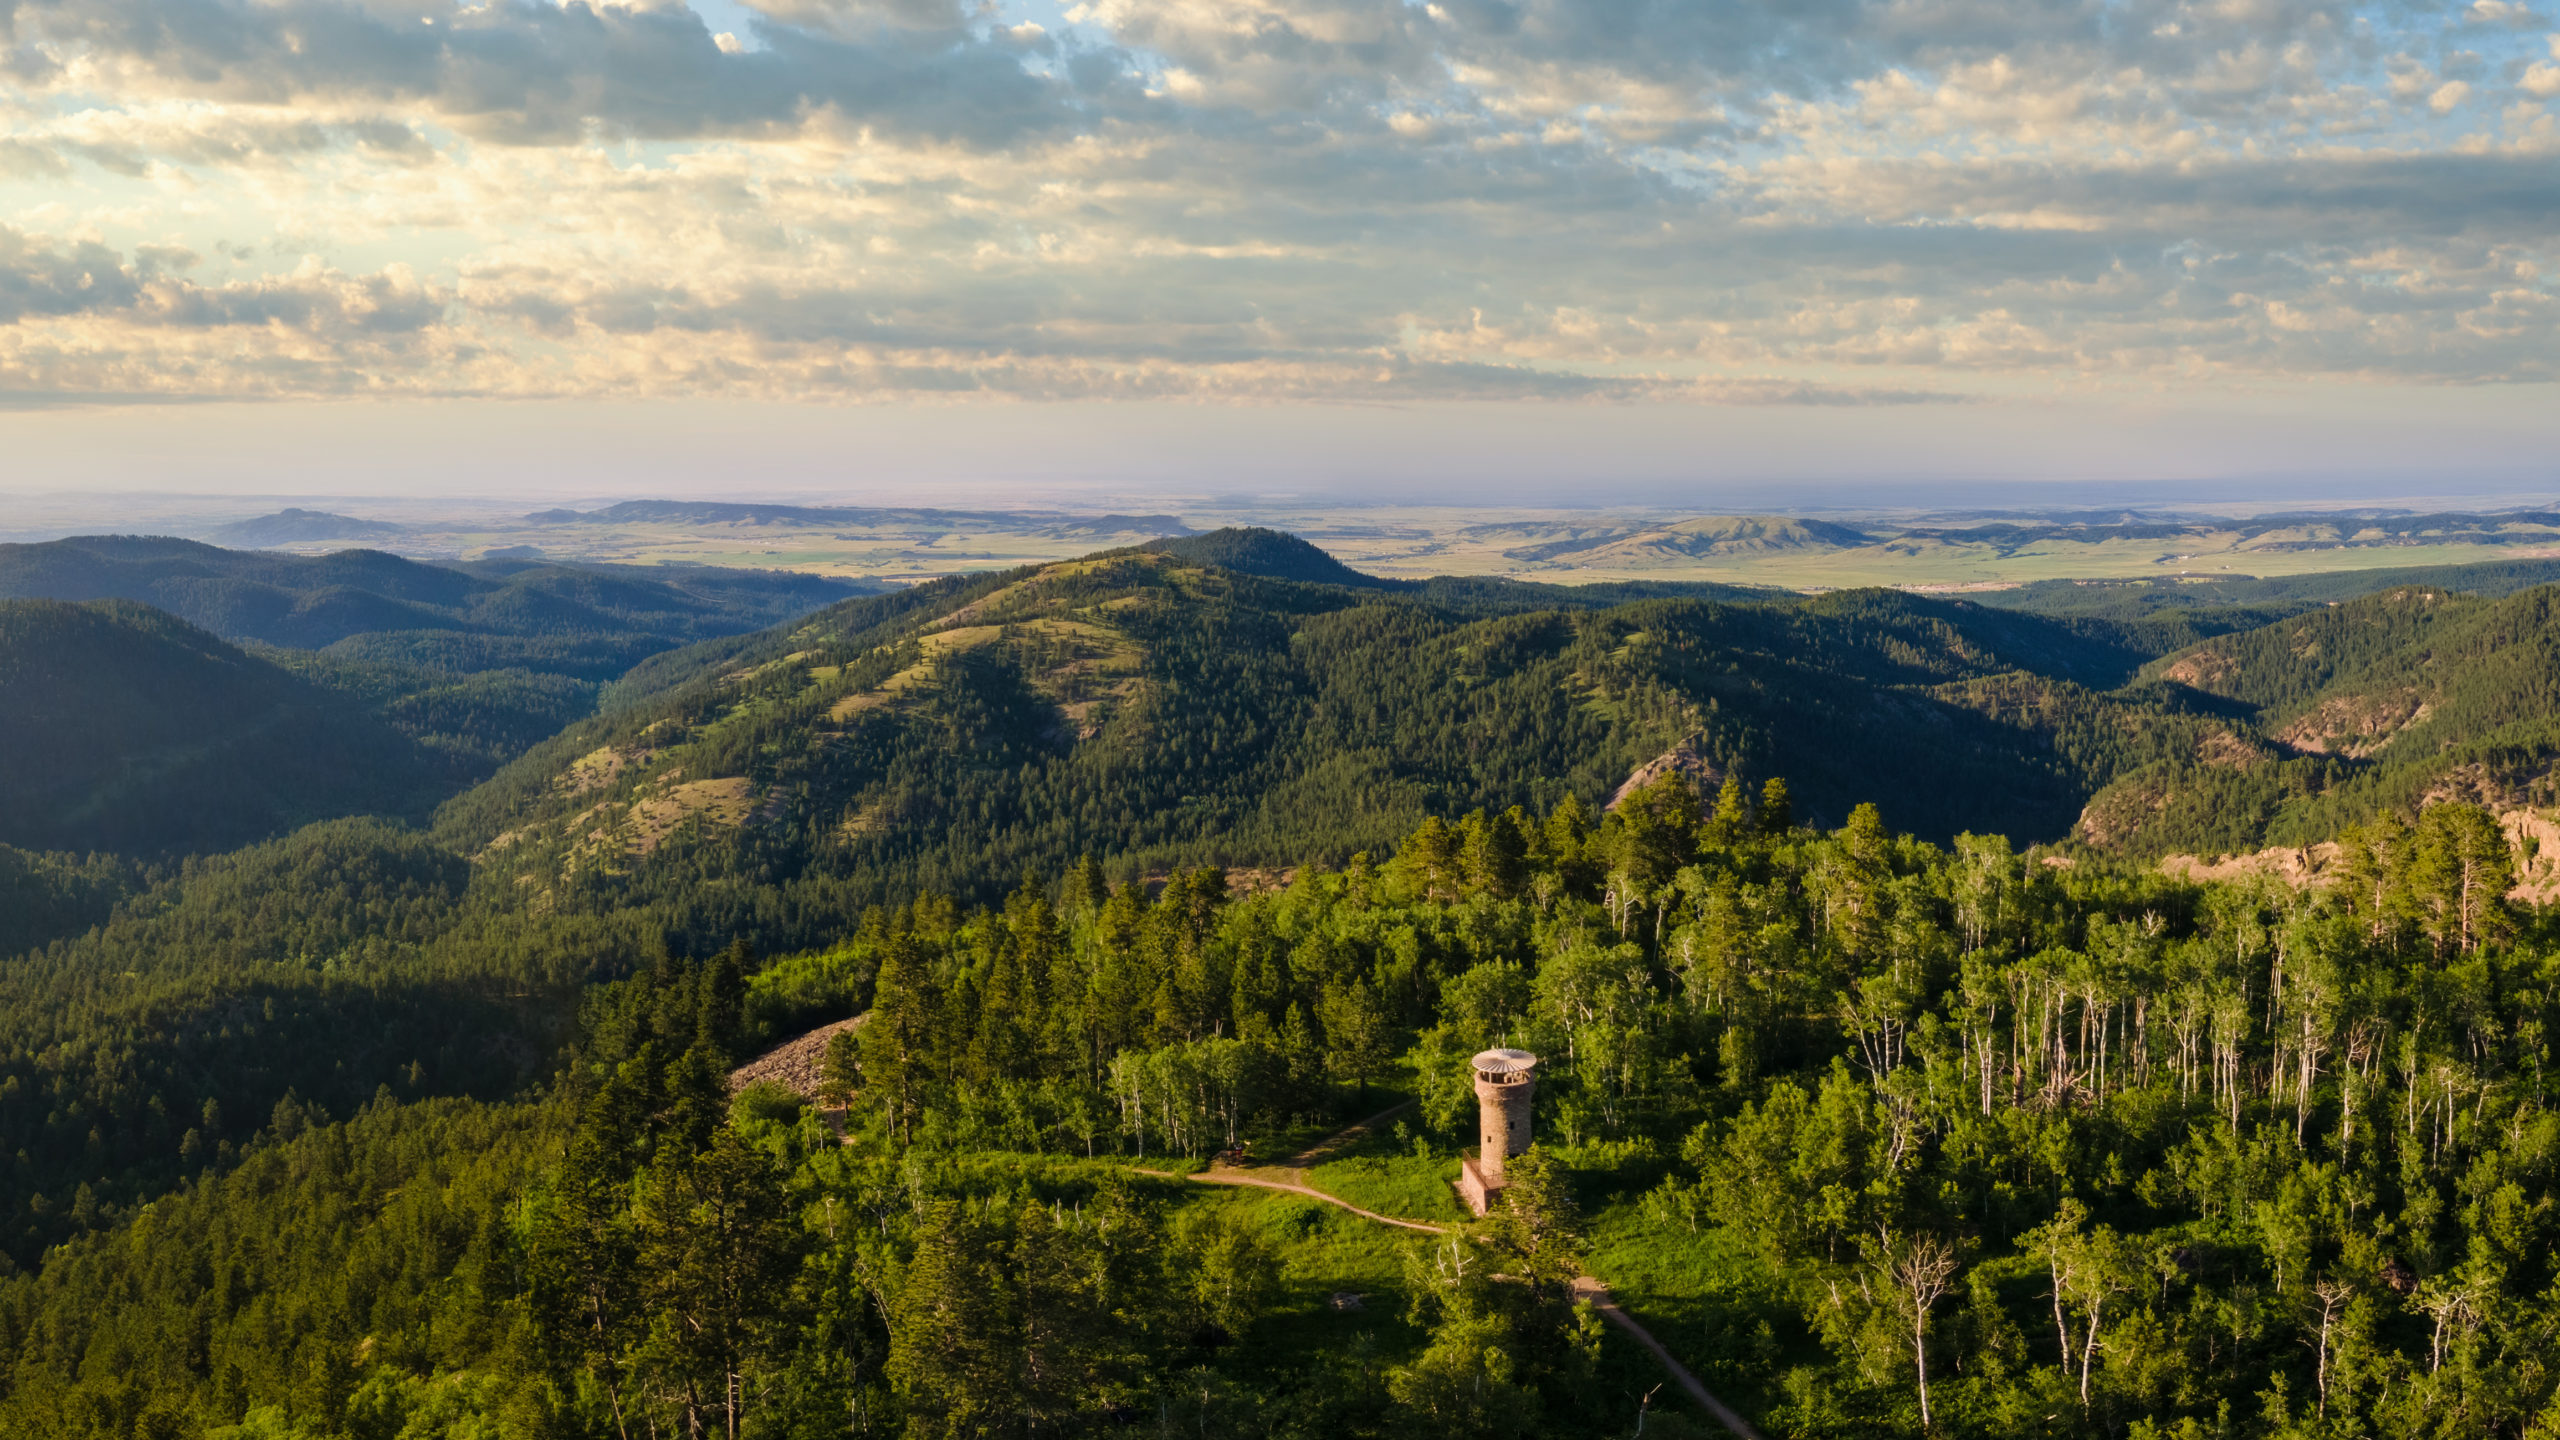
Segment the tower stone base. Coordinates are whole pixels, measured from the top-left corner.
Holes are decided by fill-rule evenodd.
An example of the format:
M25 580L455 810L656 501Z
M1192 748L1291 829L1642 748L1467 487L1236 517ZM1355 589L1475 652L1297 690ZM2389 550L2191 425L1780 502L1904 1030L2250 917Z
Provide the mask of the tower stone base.
M1488 1177L1476 1157L1470 1155L1462 1158L1461 1171L1457 1184L1460 1194L1475 1215L1482 1216L1487 1213L1493 1201L1506 1186L1500 1176Z

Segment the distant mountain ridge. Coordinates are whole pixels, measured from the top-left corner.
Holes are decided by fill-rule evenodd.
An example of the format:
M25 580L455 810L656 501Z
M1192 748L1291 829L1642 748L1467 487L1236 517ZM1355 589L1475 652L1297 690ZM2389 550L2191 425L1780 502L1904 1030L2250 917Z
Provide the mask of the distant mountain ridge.
M962 529L1020 528L1058 536L1096 536L1134 534L1183 536L1199 533L1171 515L1124 515L1078 516L1041 512L966 511L902 507L810 506L740 502L631 500L587 512L558 508L528 514L524 520L536 524L707 524L803 526L911 526Z
M1803 815L1835 823L1864 798L1926 835L1997 830L2029 838L2059 836L2116 764L2188 746L2201 722L2103 696L2162 648L2133 630L1872 590L1806 597L1665 586L1558 587L1485 580L1377 582L1279 531L1231 530L854 600L759 636L652 663L648 688L542 746L439 813L438 834L549 904L678 893L679 876L746 857L784 894L897 896L919 887L971 893L1092 854L1123 865L1334 863L1391 845L1426 813L1581 797L1595 812L1639 767L1686 744L1701 774L1787 777ZM2058 755L2051 737L2020 718L2020 704L2070 707L2087 730L2146 735L2130 749Z
M1648 526L1573 526L1559 538L1541 540L1503 551L1507 557L1532 563L1570 559L1579 568L1607 569L1615 565L1645 567L1709 557L1789 551L1846 548L1872 543L1869 534L1848 525L1776 515L1713 515ZM1533 534L1535 527L1518 527Z
M1581 796L1595 809L1647 765L1681 754L1696 777L1787 778L1803 816L1834 825L1860 799L1925 837L1970 831L2085 844L2145 859L2201 847L2230 849L2493 783L2546 786L2560 747L2560 651L2536 648L2559 587L2488 601L2438 593L2422 626L2389 594L2264 622L2247 611L2171 612L2128 620L2052 617L1884 590L1805 596L1664 584L1567 587L1488 579L1376 580L1281 531L1234 529L852 601L775 631L653 663L649 684L443 810L449 841L521 872L533 893L583 875L650 889L714 855L751 855L797 883L883 896L1059 868L1083 853L1148 864L1332 862L1389 842L1421 814ZM2367 683L2395 666L2434 677L2425 697Z
M2243 848L2439 794L2560 797L2560 647L2546 612L2554 590L2496 600L2411 586L2337 605L2311 598L2354 578L2046 587L2035 600L2061 614L1861 590L1816 597L1642 580L1575 587L1490 578L1366 576L1299 537L1259 527L1159 539L1075 561L955 578L806 611L810 596L851 588L806 576L567 567L517 559L429 566L373 551L315 557L226 551L178 540L92 539L0 548L0 590L89 599L100 590L182 606L264 642L325 643L264 653L259 663L360 702L356 710L427 756L365 762L411 776L363 804L416 812L417 797L536 750L513 780L454 801L447 811L475 848L522 825L467 818L517 813L523 776L623 808L606 832L623 833L638 856L690 829L762 834L783 822L839 846L937 869L970 864L965 847L1018 843L926 821L955 807L1057 830L1064 807L1144 816L1091 831L1108 853L1201 854L1212 844L1287 864L1294 827L1366 836L1385 817L1510 794L1551 802L1567 786L1598 802L1655 757L1692 743L1703 773L1787 774L1810 814L1871 797L1923 835L1991 828L2129 852ZM1250 741L1270 767L1213 782L1201 757ZM170 672L199 675L208 716L246 704L213 682L201 654ZM2522 560L2482 569L2484 585L2518 586L2546 562ZM1768 538L1764 528L1701 525L1700 543ZM2218 608L2173 604L2191 587L2252 603ZM1363 818L1320 820L1356 795ZM256 814L347 812L251 804Z
M1605 572L1687 568L1705 562L1896 546L1918 546L1912 557L1935 549L1982 550L2010 558L2035 548L2145 542L2168 547L2206 540L2218 563L2258 555L2434 546L2560 546L2560 511L2523 510L2499 513L2297 512L2238 518L2131 511L1950 514L1907 519L1866 519L1853 524L1775 514L1695 516L1665 520L1605 517L1477 524L1458 532L1467 539L1509 544L1500 553L1514 561Z
M393 540L406 533L406 527L394 523L364 520L325 512L288 508L273 514L223 525L207 533L206 538L226 546L253 549L284 545Z
M2426 586L2492 599L2560 580L2560 558L2520 558L2465 564L2319 572L2259 578L2174 577L2038 581L2006 589L1973 592L1971 597L1987 605L2058 616L2081 616L2128 621L2174 613L2212 610L2228 615L2254 611L2265 624L2289 614L2405 586Z
M2360 512L2295 512L2231 519L2204 517L2172 519L2132 514L2114 519L1999 520L1986 523L1914 524L1892 527L1895 538L1960 545L1990 545L2006 555L2036 544L2136 539L2170 542L2212 535L2233 535L2245 552L2276 553L2398 548L2428 545L2560 545L2560 512L2520 511L2494 514L2451 512L2420 514L2376 514Z
M168 537L92 536L32 544L0 544L0 598L127 599L148 603L229 638L310 650L383 631L431 631L490 637L564 637L644 634L648 650L765 624L878 587L803 573L528 563L430 564L367 549L313 556L234 550Z
M415 755L359 746L371 763L418 770L380 793L351 781L345 798L280 806L243 802L257 815L335 813L386 806L408 814L474 781L594 710L604 688L650 657L767 626L874 587L810 575L681 567L651 568L563 565L503 559L433 566L377 551L351 550L317 556L231 550L165 537L88 537L30 545L0 545L0 599L131 602L235 641L267 647L256 663L337 693L367 725L388 727ZM110 826L114 848L185 849L266 833L265 822L202 825L157 803L138 803L135 814L169 817L176 827L156 838L142 825ZM35 703L21 694L0 697L0 710ZM323 746L314 755L357 753Z

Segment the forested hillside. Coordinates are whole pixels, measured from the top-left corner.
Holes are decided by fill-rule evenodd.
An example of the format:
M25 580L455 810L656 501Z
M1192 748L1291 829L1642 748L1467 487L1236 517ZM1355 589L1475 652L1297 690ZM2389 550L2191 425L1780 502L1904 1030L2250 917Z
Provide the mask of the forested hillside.
M410 832L347 819L214 859L200 860L124 901L102 925L69 932L0 965L0 1151L16 1158L0 1175L0 1246L27 1264L57 1239L143 1204L187 1176L221 1166L287 1096L344 1116L386 1086L396 1095L501 1094L542 1073L575 1008L575 985L597 973L626 973L659 951L638 926L498 921L468 904L469 866Z
M156 852L223 849L330 816L358 812L423 815L452 785L435 758L349 696L308 682L159 611L124 602L0 602L0 843L38 849Z
M2440 805L2378 885L2301 893L2035 863L1996 839L1939 847L1888 832L1870 807L1828 832L1794 824L1783 785L1702 799L1674 774L1597 821L1581 804L1425 822L1388 862L1304 874L1284 892L1239 898L1216 870L1182 872L1153 900L1084 866L976 910L931 897L865 916L826 951L758 967L742 952L658 963L590 992L570 1062L540 1094L496 1106L408 1099L395 1083L346 1108L287 1102L168 1197L0 1286L0 1429L63 1436L763 1435L1674 1436L1706 1433L1644 1356L1575 1301L1571 1277L1595 1273L1718 1391L1773 1436L2521 1434L2560 1384L2539 1356L2552 1301L2554 1232L2546 922L2480 882L2482 811ZM1534 1149L1492 1219L1462 1227L1447 1186L1471 1120L1465 1056L1499 1042L1540 1054ZM1450 1239L1405 1235L1296 1196L1183 1184L1209 1153L1238 1144L1281 1154L1399 1094L1419 1102L1402 1124L1308 1172L1309 1182L1372 1209L1450 1226ZM841 1137L796 1094L721 1086L779 991L870 1011L828 1065L846 1103Z
M2170 849L2247 850L2262 844L2307 845L2377 812L2413 813L2432 798L2457 797L2505 810L2552 803L2560 780L2560 588L2544 587L2489 600L2428 587L2405 587L2321 608L2181 651L2148 666L2144 677L2222 715L2228 725L2194 749L2128 774L2094 799L2080 831L2095 842L2150 855Z
M0 957L13 956L57 938L82 933L107 919L116 904L142 887L146 874L131 861L114 855L30 851L0 843Z
M90 536L36 544L0 544L0 598L125 599L151 604L232 640L314 650L359 637L392 635L360 649L372 658L406 654L401 647L439 642L476 662L462 668L491 669L506 661L606 680L656 648L772 624L867 588L813 575L691 568L564 565L511 560L432 565L366 549L316 556L228 549L165 537Z
M0 1434L272 1440L520 1436L1668 1436L1705 1433L1653 1360L1576 1299L1592 1276L1772 1436L2520 1436L2560 1399L2538 1338L2556 1324L2548 1082L2552 859L2503 808L2534 799L2551 596L2400 591L2234 629L2207 614L2057 618L1878 591L1802 597L1477 582L1327 583L1286 536L1220 536L849 600L763 633L667 649L621 676L602 705L418 826L351 817L183 863L0 847ZM337 706L303 749L363 736L437 756L355 702L140 606L17 602L0 613L50 669L6 671L10 725L52 724L36 786L81 757L191 755L137 695L179 695L200 744L262 702ZM1507 1207L1469 1227L1448 1186L1470 1128L1465 1056L1499 1042L1539 1053L1538 1137ZM2318 883L2190 882L2150 863L2206 826L2337 843ZM1415 1107L1287 1172L1325 1194L1449 1233L1401 1233L1305 1196L1186 1182L1217 1154L1281 1163L1348 1122L1408 1098ZM771 1042L864 1012L828 1051L824 1101L723 1079ZM291 754L222 772L276 785Z
M1654 600L1560 609L1542 587L1489 585L1404 592L1260 578L1143 550L934 586L836 608L693 671L660 676L661 696L572 729L445 810L439 833L553 904L586 907L697 889L744 865L782 894L783 912L821 914L927 887L973 893L1027 867L1054 870L1088 853L1127 869L1213 862L1281 866L1383 847L1433 809L1604 800L1633 769L1685 741L1718 772L1791 775L1807 814L1837 818L1870 792L1937 837L1969 829L2058 837L2111 768L2184 742L2191 718L2102 695L2153 653L2143 632L1871 591L1802 600ZM2055 708L2080 716L2087 744L2058 749L2050 733Z
M384 798L410 781L350 771L335 781L351 804L322 806L320 814L372 809L401 814L444 798L593 711L605 687L651 656L784 621L869 587L814 576L695 568L570 566L499 560L432 566L380 552L353 550L317 557L230 550L164 537L85 537L33 545L0 545L0 598L141 601L235 642L318 685L352 695L424 753L401 764L433 772L430 788L402 802ZM223 819L218 811L197 828L161 832L143 826L64 833L62 843L103 844L148 851L217 848L274 832L249 812ZM307 771L341 752L325 748L297 763ZM184 802L145 798L141 809L156 813Z

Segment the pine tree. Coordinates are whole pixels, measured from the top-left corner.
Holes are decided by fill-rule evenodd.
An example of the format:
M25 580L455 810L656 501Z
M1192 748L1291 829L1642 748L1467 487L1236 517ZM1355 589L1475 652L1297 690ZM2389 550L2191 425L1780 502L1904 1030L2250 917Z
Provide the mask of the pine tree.
M2415 835L2399 814L2386 810L2340 834L2340 897L2362 920L2369 939L2384 940L2413 922L2410 870L2415 850Z
M2514 865L2505 834L2495 817L2477 805L2446 802L2429 808L2421 817L2411 869L2411 888L2425 917L2425 927L2441 949L2467 954L2507 935L2513 927L2504 896L2514 885Z
M531 1241L526 1264L527 1306L535 1321L534 1334L556 1363L582 1372L604 1396L620 1440L630 1440L634 1425L629 1370L630 1353L646 1333L638 1237L629 1220L629 1167L618 1159L629 1143L625 1137L590 1129L602 1116L592 1113L554 1179L549 1208Z
M1365 979L1357 978L1328 989L1321 1000L1318 1017L1324 1029L1328 1067L1336 1077L1354 1082L1360 1100L1366 1100L1366 1082L1390 1060L1390 1022L1375 991Z
M928 977L922 973L921 953L912 939L900 935L884 949L874 983L871 1017L859 1032L863 1093L892 1133L904 1140L921 1112L931 1074L929 1058L938 1041L939 1017Z
M823 1058L819 1096L822 1104L837 1108L847 1107L862 1085L860 1065L861 1044L859 1030L842 1028L830 1036Z
M1461 861L1461 834L1435 815L1427 818L1400 844L1396 857L1397 865L1409 878L1424 899L1454 901L1460 897L1463 871Z
M638 1264L647 1281L652 1320L641 1363L665 1405L682 1415L684 1432L700 1436L715 1427L729 1440L738 1440L759 1390L757 1373L785 1342L787 1333L779 1327L803 1240L773 1159L724 1126L701 1153L658 1163L640 1187Z
M1772 776L1762 787L1758 817L1758 829L1763 836L1774 837L1785 836L1793 827L1794 821L1788 788L1783 778Z
M697 1015L695 1040L718 1065L733 1066L748 1058L740 1052L743 1044L743 1010L747 973L754 967L754 951L743 939L730 944L699 971L697 981Z
M1468 887L1500 901L1520 894L1527 877L1527 819L1520 807L1514 806L1500 815L1488 817L1482 808L1469 813L1460 827L1461 864Z
M1721 783L1712 812L1701 825L1700 838L1702 845L1716 849L1728 849L1739 843L1750 831L1752 822L1747 798L1739 777L1728 773Z

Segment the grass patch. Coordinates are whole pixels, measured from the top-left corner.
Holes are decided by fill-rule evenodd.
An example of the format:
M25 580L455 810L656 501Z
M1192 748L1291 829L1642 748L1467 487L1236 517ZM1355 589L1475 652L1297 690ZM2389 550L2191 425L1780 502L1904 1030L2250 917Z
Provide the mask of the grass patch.
M1621 1305L1723 1400L1751 1417L1778 1399L1774 1386L1790 1365L1822 1359L1820 1346L1805 1329L1795 1305L1748 1252L1719 1228L1706 1227L1696 1232L1647 1217L1635 1202L1613 1204L1593 1218L1590 1271L1610 1285Z
M1319 1165L1306 1172L1310 1186L1380 1215L1431 1222L1457 1222L1470 1217L1453 1188L1460 1166L1455 1155L1409 1153L1402 1155L1357 1155Z
M1252 1224L1282 1255L1284 1296L1254 1329L1238 1359L1263 1378L1317 1382L1346 1360L1371 1373L1412 1362L1428 1337L1405 1319L1405 1255L1432 1242L1430 1237L1397 1231L1316 1201L1284 1192L1201 1186L1182 1204L1219 1208ZM1632 1434L1640 1410L1650 1404L1645 1434L1678 1437L1719 1435L1722 1431L1694 1411L1651 1355L1613 1326L1604 1332L1600 1363L1576 1415L1547 1417L1594 1437ZM1444 1162L1454 1171L1454 1155L1432 1159L1408 1154L1399 1160L1367 1155L1322 1168L1344 1174L1363 1166L1403 1165L1411 1174ZM1360 1295L1359 1309L1335 1309L1336 1294ZM1383 1214L1395 1211L1360 1199Z
M1330 1114L1312 1117L1301 1117L1284 1126L1252 1135L1248 1141L1250 1160L1256 1164L1282 1164L1351 1125L1412 1099L1411 1085L1372 1083L1366 1089L1365 1096L1346 1089L1335 1093ZM1345 1149L1342 1154L1364 1153L1379 1140L1374 1134Z
M1313 1357L1355 1351L1373 1356L1379 1363L1403 1363L1419 1350L1425 1336L1407 1321L1404 1283L1406 1242L1421 1240L1302 1196L1240 1187L1195 1186L1184 1206L1218 1208L1247 1221L1281 1254L1283 1298L1253 1329L1248 1350L1256 1354L1257 1367L1284 1371ZM1357 1309L1336 1309L1332 1299L1337 1294L1361 1296Z

